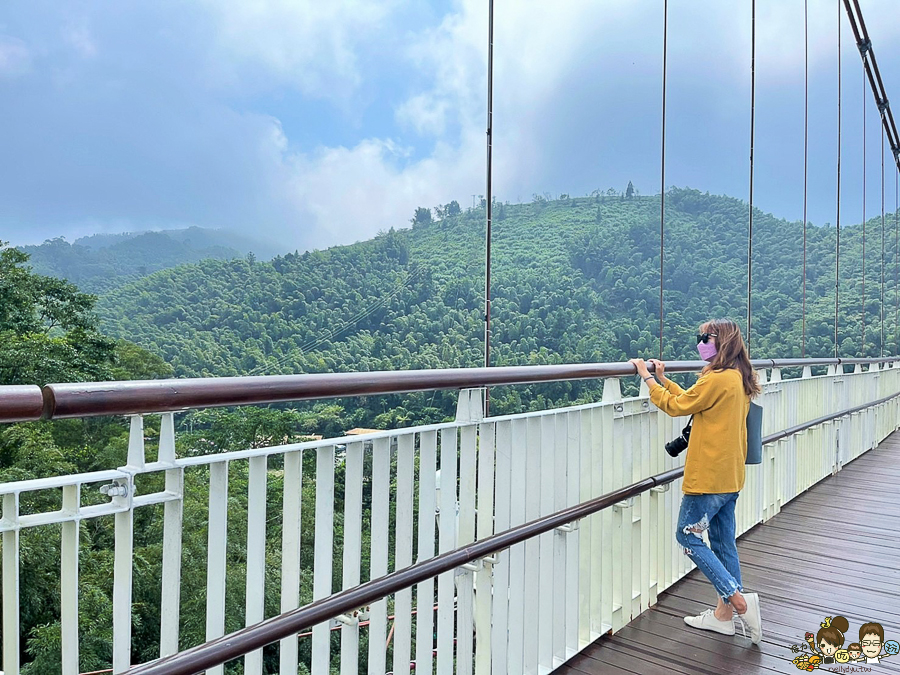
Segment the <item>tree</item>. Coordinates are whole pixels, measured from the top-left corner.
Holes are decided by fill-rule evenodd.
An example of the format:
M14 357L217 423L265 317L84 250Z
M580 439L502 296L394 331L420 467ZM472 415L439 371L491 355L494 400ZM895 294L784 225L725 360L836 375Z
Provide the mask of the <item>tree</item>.
M431 223L432 221L432 217L431 210L427 207L418 207L415 212L414 216L410 221L414 228Z
M44 384L51 382L109 379L115 358L115 342L97 331L97 319L93 312L96 296L81 293L73 284L63 280L34 274L24 266L28 259L27 255L0 242L0 384Z
M174 368L160 357L133 343L121 339L116 342L115 354L117 363L112 372L114 379L120 380L143 379L159 379L172 377L174 373Z
M460 215L461 211L461 208L459 204L455 199L446 205L446 212L445 212L448 217L454 217Z
M632 199L634 195L635 191L635 189L632 182L630 181L629 180L625 195L627 199Z

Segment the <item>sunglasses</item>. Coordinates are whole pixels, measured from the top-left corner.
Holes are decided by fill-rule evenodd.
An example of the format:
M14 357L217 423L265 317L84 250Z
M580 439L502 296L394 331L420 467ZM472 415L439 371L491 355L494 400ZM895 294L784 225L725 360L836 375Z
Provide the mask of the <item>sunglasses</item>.
M707 344L710 337L718 337L717 334L711 333L703 333L701 334L697 334L697 343L701 343Z

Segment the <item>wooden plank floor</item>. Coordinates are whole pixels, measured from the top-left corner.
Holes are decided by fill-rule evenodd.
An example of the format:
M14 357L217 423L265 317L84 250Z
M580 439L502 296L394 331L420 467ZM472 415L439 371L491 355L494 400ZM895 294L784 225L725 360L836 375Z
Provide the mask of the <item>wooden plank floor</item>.
M682 622L685 615L695 615L715 603L715 591L697 569L665 591L655 605L613 636L604 636L555 672L567 675L610 673L660 674L777 673L805 673L792 663L791 645L799 644L807 631L815 633L826 616L843 615L851 623L844 646L857 641L860 624L871 621L883 624L886 640L900 640L900 432L893 433L881 444L784 506L780 514L744 534L738 542L744 588L760 594L764 636L757 647L738 630L734 637L693 629ZM822 665L817 671L900 673L900 654L871 665L855 663Z

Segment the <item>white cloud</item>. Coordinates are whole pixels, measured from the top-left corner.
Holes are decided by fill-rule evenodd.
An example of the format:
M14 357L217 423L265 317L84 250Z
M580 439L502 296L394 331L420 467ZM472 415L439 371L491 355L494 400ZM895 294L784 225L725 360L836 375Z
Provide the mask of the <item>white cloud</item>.
M451 195L469 191L473 184L472 166L477 164L477 156L473 156L474 143L466 142L461 148L439 144L432 155L419 161L409 162L409 149L387 140L367 139L353 147L324 148L308 155L287 153L283 157L282 192L278 197L292 204L292 209L300 221L315 224L304 236L303 245L321 247L364 239L390 227L404 227L417 206L431 206L450 200Z
M401 104L396 111L396 119L402 126L414 129L420 135L442 136L445 132L449 105L449 100L445 98L440 98L429 92L414 95Z
M495 21L495 191L504 199L547 190L547 163L559 158L553 143L562 136L591 135L593 129L570 127L566 115L590 92L599 92L646 127L643 135L658 138L659 81L661 77L663 19L660 3L650 0L631 2L572 0L563 4L525 0L497 5ZM346 241L349 231L364 236L393 223L404 223L417 205L431 205L483 191L487 25L486 6L481 0L460 0L437 27L421 31L407 53L431 84L411 94L395 108L396 121L419 134L418 143L436 142L434 150L411 165L399 160L394 143L384 139L366 139L352 149L330 148L293 164L296 197L329 235ZM677 114L684 115L682 134L731 116L743 133L744 121L734 117L734 101L749 98L751 28L749 3L745 12L718 0L701 0L686 6L670 6L669 29L670 88L688 86L691 99L673 100ZM757 87L780 88L802 82L804 53L802 5L775 0L757 1ZM810 0L810 69L826 70L834 67L837 12L834 0ZM873 39L885 44L898 33L898 22L892 20L891 0L869 0L864 7ZM606 159L623 167L634 167L635 158L622 155ZM729 166L732 157L726 154L707 173ZM694 166L679 178L700 176ZM625 130L606 127L605 134L625 134ZM709 175L704 180L715 188L719 178ZM615 122L597 118L598 129ZM644 94L633 94L636 84ZM690 167L691 157L680 158Z
M199 0L213 19L216 44L224 58L214 58L215 65L227 82L240 82L245 86L258 79L297 87L305 94L318 97L339 99L348 96L361 82L360 53L367 46L381 39L381 32L399 0L349 0L331 1L311 0Z
M98 51L97 46L86 23L82 23L75 25L70 25L64 28L62 32L64 41L84 58L92 58L96 56Z
M0 77L13 77L22 75L28 72L31 67L31 54L27 46L22 40L6 35L0 35Z
M804 9L802 1L796 3L767 0L757 3L757 68L768 78L778 83L789 82L802 82L805 57L804 28ZM861 67L853 35L843 2L832 0L808 0L809 69L836 69L838 21L840 21L845 60L852 60ZM860 4L877 57L879 44L883 52L900 34L896 0L861 0ZM748 25L745 31L746 51L749 59L750 38L749 25L749 11L745 11L745 21Z
M0 138L18 153L8 166L34 166L34 171L10 170L0 183L1 223L40 221L49 230L67 222L128 223L126 230L179 223L254 228L292 247L325 246L366 238L385 228L405 225L417 206L430 206L484 192L487 12L484 0L456 0L446 16L427 22L402 0L313 1L309 0L198 0L188 22L152 8L111 19L100 10L22 34L29 42L0 36L0 76L27 73L37 54L48 72L72 60L72 49L94 60L91 68L74 69L72 85L45 88L40 97L0 100L5 109L20 108ZM496 197L510 200L549 190L572 193L634 182L647 194L658 186L662 13L660 0L568 0L564 3L519 0L496 4L494 183ZM741 195L746 157L745 115L749 98L750 8L714 0L669 4L669 182ZM795 105L797 81L802 82L802 4L758 0L758 84L772 99L761 96L758 134L777 137L763 123ZM900 28L888 0L865 0L864 8L889 92L900 89L889 54ZM810 0L811 67L828 75L834 65L835 0ZM313 150L306 121L340 140ZM291 112L284 114L284 129L267 105L291 92ZM148 77L121 78L120 64ZM330 103L336 120L315 119ZM789 151L779 147L771 156L780 161ZM346 124L350 108L362 111ZM845 29L851 60L855 50ZM722 143L732 126L741 128ZM40 187L28 182L40 173ZM330 99L309 106L310 98ZM376 118L377 132L365 125Z

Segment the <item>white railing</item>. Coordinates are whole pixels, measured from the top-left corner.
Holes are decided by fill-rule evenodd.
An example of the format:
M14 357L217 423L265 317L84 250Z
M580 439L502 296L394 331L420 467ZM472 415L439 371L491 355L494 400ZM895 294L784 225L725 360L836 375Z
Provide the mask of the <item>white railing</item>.
M479 390L462 390L456 422L366 435L202 456L176 457L173 413L163 413L156 461L147 461L142 416L132 417L127 465L116 470L1 485L3 667L6 675L19 674L20 533L27 528L62 527L59 565L62 675L79 674L79 531L83 520L111 517L115 522L112 668L121 674L131 666L134 514L162 504L160 656L191 645L179 644L183 566L206 564L205 639L225 634L229 565L230 499L246 503L244 554L245 623L251 625L265 619L265 580L280 577L280 612L297 608L304 596L317 599L595 497L682 464L661 449L685 424L661 414L647 399L645 387L637 398L622 398L618 379L607 379L600 403L483 420ZM411 672L459 673L547 673L604 633L617 630L656 601L657 595L693 568L674 541L681 480L616 506L409 589L279 644L279 674L298 673L301 640L311 640L310 672L324 675L338 666L341 673ZM765 447L763 464L750 467L736 516L739 534L776 514L785 502L878 443L898 427L900 398L816 427ZM874 365L845 374L832 366L826 375L783 380L774 369L763 386L764 433L771 433L900 392L900 368ZM208 539L206 560L182 560L185 508L186 482L206 492ZM44 513L22 513L20 497L62 491L61 509ZM303 519L302 485L307 457L314 456L315 518ZM314 540L311 588L301 564L301 541ZM259 651L244 656L244 673L262 674L264 655ZM267 569L266 558L280 529L280 570ZM229 468L247 475L247 495L236 495ZM278 513L267 513L273 485L284 485ZM135 484L152 484L154 474L160 489L141 495ZM366 575L361 563L366 539L369 569ZM343 537L335 538L335 519L343 524ZM342 565L340 583L333 577L336 560ZM360 653L361 636L367 632L367 651ZM106 498L94 505L99 483Z

